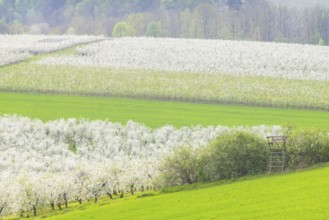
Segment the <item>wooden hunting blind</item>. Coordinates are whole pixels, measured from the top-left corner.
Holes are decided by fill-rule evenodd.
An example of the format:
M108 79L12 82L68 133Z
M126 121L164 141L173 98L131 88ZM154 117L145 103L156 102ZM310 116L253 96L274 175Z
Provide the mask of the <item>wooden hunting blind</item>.
M286 141L287 137L285 136L269 136L267 137L268 141L268 144L270 148L270 162L269 167L270 173L272 173L276 171L283 172L284 170L285 163L286 149Z

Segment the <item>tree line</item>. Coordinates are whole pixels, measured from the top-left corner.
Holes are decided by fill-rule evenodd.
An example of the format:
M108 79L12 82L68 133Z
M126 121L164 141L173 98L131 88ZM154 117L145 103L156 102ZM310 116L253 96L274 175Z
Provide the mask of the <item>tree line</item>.
M0 0L0 33L9 33L13 34L26 33L61 34L93 34L118 37L123 36L146 36L180 38L223 39L289 42L327 45L329 41L329 9L321 7L306 8L296 7L287 7L274 5L264 0L123 0L12 0Z

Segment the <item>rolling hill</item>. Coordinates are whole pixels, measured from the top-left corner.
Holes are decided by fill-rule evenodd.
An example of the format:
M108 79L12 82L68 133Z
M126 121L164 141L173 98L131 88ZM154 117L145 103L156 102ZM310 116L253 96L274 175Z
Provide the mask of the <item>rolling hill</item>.
M171 193L142 198L132 198L110 202L104 202L99 205L93 205L88 207L83 210L75 210L63 215L55 216L48 219L55 220L65 219L69 220L86 219L96 219L100 220L111 219L199 219L327 219L329 215L328 209L329 195L328 183L329 168L327 164L325 167L315 169L301 172L296 172L288 174L241 179L236 182L221 182L205 185L197 185L185 188L194 190L184 190L180 192Z

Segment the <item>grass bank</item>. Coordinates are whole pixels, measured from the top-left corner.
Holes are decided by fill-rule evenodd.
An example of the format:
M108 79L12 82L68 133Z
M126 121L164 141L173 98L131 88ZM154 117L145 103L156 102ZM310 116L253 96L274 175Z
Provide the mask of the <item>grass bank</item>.
M63 215L55 216L48 219L55 220L67 219L67 220L90 219L106 220L109 219L132 219L136 220L141 219L217 219L278 219L325 219L329 218L328 206L329 200L328 196L329 192L328 184L329 166L324 167L301 172L271 176L255 177L243 179L238 181L225 184L221 183L195 186L195 190L187 190L166 194L162 194L150 197L134 198L105 203L98 205L93 205L82 210L69 211Z

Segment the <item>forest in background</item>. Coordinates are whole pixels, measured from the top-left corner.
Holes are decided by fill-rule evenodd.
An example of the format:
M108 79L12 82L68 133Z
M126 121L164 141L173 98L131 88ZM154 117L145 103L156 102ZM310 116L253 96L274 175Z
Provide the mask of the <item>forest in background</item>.
M326 45L329 41L329 9L321 6L313 7L295 7L273 4L264 0L0 0L0 33L19 34L23 33L40 34L88 34L103 35L112 37L133 36L145 36L179 38L222 39L289 42Z

